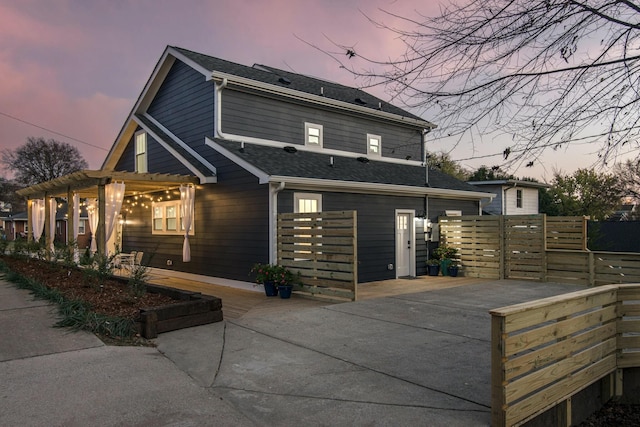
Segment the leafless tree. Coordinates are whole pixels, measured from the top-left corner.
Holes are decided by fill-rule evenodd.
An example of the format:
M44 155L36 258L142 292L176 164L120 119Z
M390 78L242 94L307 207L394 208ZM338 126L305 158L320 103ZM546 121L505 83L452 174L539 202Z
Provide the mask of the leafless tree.
M618 178L620 180L623 187L623 196L630 197L640 204L640 159L634 161L628 160L626 162L617 164L614 168L614 173Z
M13 150L8 150L2 153L1 163L15 174L14 181L25 186L43 182L87 168L87 163L82 157L77 148L67 143L49 139L29 137L24 145Z
M439 124L438 138L452 138L454 143L467 143L502 135L511 138L511 145L503 152L505 164L517 160L530 167L542 151L577 144L592 144L603 165L625 152L637 153L640 147L638 140L640 113L640 5L628 0L469 0L442 7L440 15L435 17L422 16L404 17L382 11L407 25L391 27L370 19L376 26L385 28L405 43L406 50L402 56L385 60L361 56L355 46L334 45L339 47L340 55L334 49L321 49L362 80L362 86L383 85L408 107L418 108Z

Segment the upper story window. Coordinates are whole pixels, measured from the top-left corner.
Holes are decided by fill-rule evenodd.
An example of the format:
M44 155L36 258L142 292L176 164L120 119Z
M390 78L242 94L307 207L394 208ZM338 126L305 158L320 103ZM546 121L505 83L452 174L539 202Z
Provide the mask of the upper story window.
M522 208L523 206L523 192L521 189L517 189L516 194L516 207L518 208Z
M147 133L143 131L140 131L135 133L135 171L141 173L145 173L148 171L147 166Z
M379 135L367 134L367 151L368 155L373 156L381 156L381 138Z
M306 146L315 147L321 148L323 144L323 129L322 125L315 124L309 123L305 123L305 142Z
M152 234L175 234L179 235L184 234L185 228L180 214L181 210L181 203L179 199L174 201L160 202L154 202L152 210ZM189 234L194 236L194 223L192 223Z

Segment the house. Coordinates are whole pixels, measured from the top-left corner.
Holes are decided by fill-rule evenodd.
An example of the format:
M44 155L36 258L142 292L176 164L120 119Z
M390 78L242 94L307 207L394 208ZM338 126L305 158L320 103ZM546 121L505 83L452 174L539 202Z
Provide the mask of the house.
M492 201L483 207L484 212L494 215L530 215L539 213L539 199L538 194L540 188L550 188L548 184L530 181L526 181L514 179L505 179L501 180L481 181L469 181L468 184L475 186L480 190L494 193L496 196Z
M27 212L21 212L9 215L1 218L6 238L9 242L21 238L26 238L29 231ZM65 245L69 242L67 229L68 225L67 203L60 203L56 212L56 218L54 242ZM88 217L86 208L81 208L79 213L78 232L75 240L78 248L83 249L88 248L91 238L91 234L88 223Z
M74 189L102 188L106 182L124 181L122 251L145 251L145 264L154 267L240 281L250 281L248 273L255 262L276 262L276 219L278 213L357 210L358 281L362 282L426 274L425 262L429 248L425 226L449 209L476 216L493 195L434 170L424 168L428 133L435 125L358 89L262 65L245 66L170 45L165 50L111 148L100 171L85 171L20 191L27 198L50 196ZM192 216L181 218L181 191L187 183L196 183ZM191 257L182 258L187 236ZM98 227L99 246L102 233Z

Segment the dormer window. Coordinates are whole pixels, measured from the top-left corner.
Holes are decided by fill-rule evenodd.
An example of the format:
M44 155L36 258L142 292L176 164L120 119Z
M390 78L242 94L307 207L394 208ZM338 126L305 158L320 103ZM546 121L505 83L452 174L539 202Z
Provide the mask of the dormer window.
M306 138L305 142L306 146L312 147L316 147L321 148L323 144L323 129L322 125L320 125L309 123L305 123L305 138Z
M367 146L368 144L367 152L369 156L381 156L381 137L378 135L367 134Z
M135 133L135 171L139 173L145 173L148 171L147 166L147 133L144 131L140 131Z

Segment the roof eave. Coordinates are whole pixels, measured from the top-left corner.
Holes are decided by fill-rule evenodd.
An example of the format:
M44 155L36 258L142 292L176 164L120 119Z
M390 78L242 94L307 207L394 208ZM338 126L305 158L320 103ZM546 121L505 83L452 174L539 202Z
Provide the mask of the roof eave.
M469 199L478 200L497 197L494 193L478 192L438 188L378 183L348 181L330 180L311 178L270 175L267 181L271 183L284 183L288 186L292 185L297 188L303 189L307 188L316 190L319 188L330 191L363 193L376 194L410 195L413 196L428 196L442 198L469 200Z

